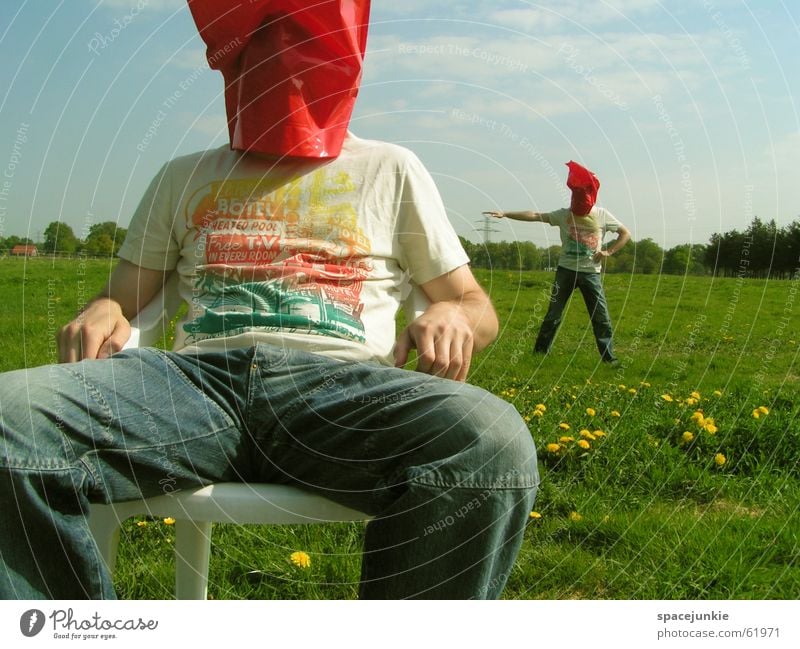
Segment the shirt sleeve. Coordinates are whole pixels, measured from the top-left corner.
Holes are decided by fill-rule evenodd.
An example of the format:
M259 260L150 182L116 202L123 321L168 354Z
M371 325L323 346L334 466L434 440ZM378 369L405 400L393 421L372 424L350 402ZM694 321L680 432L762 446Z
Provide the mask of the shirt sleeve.
M172 177L170 164L166 163L153 179L143 196L133 216L124 241L118 253L119 257L143 268L168 271L176 267L180 254L180 246L174 235L174 208L172 198Z
M569 213L569 210L562 208L561 209L541 214L541 219L543 223L546 223L557 227L563 224L566 217Z
M408 272L412 281L417 284L423 284L468 263L469 259L462 246L448 218L438 190L431 176L416 156L408 152L401 177L395 239L398 245L396 256L402 268Z
M614 217L608 210L604 209L602 211L604 218L603 225L604 231L617 232L622 224L619 220Z

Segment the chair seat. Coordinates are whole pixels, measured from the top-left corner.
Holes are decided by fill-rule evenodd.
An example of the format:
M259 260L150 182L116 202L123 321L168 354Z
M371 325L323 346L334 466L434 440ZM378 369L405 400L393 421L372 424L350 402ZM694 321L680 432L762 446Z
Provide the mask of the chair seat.
M275 524L303 524L342 521L362 521L368 519L368 515L293 486L276 484L217 483L200 488L187 490L136 501L117 503L110 505L93 505L93 511L114 512L116 520L120 522L132 516L144 515L220 523Z

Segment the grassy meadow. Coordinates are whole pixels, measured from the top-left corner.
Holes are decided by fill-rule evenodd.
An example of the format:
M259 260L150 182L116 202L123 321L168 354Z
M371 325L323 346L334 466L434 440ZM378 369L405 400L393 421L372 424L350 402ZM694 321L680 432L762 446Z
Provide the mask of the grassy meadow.
M601 365L580 295L574 295L552 353L544 358L530 352L547 305L552 272L476 271L494 301L503 327L497 342L474 359L471 381L513 403L528 423L539 450L542 484L520 556L504 595L509 598L675 599L796 598L800 593L800 333L800 281L646 275L607 275L604 281L614 324L619 367ZM268 527L217 525L213 540L209 594L212 598L351 598L356 597L363 524ZM53 334L103 285L111 265L109 261L0 259L0 371L54 362ZM173 591L172 526L161 520L141 519L125 523L116 577L118 594L126 598L169 598ZM310 567L295 566L288 557L297 550L309 553Z

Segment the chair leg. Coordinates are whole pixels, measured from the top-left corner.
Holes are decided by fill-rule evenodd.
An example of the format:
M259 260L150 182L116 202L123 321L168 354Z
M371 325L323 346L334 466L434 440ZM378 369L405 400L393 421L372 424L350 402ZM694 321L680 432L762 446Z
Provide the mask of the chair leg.
M207 596L208 577L211 535L211 523L203 521L182 520L178 519L176 523L175 557L176 561L176 600L205 600Z
M117 551L119 540L121 522L112 506L105 505L92 505L89 520L89 527L98 547L100 554L110 573L114 572Z

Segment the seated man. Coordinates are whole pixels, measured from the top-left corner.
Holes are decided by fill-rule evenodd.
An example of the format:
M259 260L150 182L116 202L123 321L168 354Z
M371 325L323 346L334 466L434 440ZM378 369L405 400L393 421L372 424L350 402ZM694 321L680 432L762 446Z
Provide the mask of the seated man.
M529 431L511 405L465 382L472 354L495 338L498 323L488 298L475 281L430 177L413 153L394 145L328 133L325 155L300 157L267 150L260 134L245 138L232 126L232 145L179 158L162 167L135 212L117 265L105 290L60 334L61 365L9 372L0 383L0 525L0 595L4 598L111 598L115 589L87 528L88 503L132 500L161 494L164 476L170 476L170 490L223 481L277 482L294 484L375 516L367 526L360 593L363 598L498 598L518 552L538 481L535 452ZM175 352L143 349L118 352L130 335L129 320L159 291L167 274L176 272L190 311L179 325ZM431 305L394 340L394 318L408 278L421 287ZM418 349L418 372L401 369L411 348ZM245 115L238 107L233 122Z

